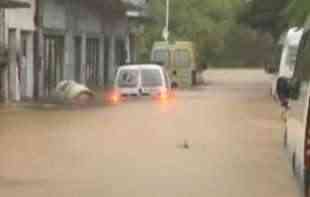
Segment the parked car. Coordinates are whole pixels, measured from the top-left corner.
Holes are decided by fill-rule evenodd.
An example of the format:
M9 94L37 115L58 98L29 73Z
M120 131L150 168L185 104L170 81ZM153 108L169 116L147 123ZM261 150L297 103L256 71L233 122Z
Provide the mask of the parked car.
M114 85L114 89L112 94L110 97L115 103L123 97L134 96L150 96L154 98L165 99L169 98L171 91L171 83L167 72L162 66L150 64L144 64L140 65L129 65L121 66L118 70L115 78Z

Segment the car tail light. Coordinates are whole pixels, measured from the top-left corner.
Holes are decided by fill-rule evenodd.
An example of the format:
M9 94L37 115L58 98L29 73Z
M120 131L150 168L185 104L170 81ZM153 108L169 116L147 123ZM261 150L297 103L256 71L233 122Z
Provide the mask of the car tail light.
M105 98L106 101L111 104L116 104L120 102L121 101L121 97L120 93L116 90L112 90L112 91L107 92Z
M120 95L118 93L114 93L111 95L111 99L112 103L114 103L115 104L120 102Z
M169 97L168 91L164 88L162 88L161 90L160 88L159 96L160 100L164 101L168 99Z

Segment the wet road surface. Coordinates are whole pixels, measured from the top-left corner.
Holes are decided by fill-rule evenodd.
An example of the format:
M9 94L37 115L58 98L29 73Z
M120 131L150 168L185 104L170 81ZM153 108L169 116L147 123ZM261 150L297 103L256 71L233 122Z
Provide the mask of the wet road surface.
M142 99L114 106L77 110L46 109L42 110L23 108L0 108L0 196L11 197L40 197L44 196L57 197L100 197L169 197L201 197L205 196L228 197L291 197L298 196L298 191L282 147L283 134L281 131L280 110L270 97L270 77L260 70L215 70L204 73L208 85L185 91L178 91L176 99L165 103Z

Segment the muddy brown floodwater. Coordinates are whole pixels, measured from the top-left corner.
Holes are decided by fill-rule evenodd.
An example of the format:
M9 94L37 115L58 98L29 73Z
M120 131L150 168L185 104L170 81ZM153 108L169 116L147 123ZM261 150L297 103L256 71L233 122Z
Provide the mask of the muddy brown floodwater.
M270 77L260 70L209 70L204 75L208 85L189 90L178 91L176 99L165 103L161 103L145 99L139 99L113 106L92 108L80 110L56 109L35 109L20 107L0 107L0 196L7 197L83 197L87 196L94 197L200 197L212 196L221 197L298 197L298 191L282 146L283 134L281 130L280 110L270 97Z

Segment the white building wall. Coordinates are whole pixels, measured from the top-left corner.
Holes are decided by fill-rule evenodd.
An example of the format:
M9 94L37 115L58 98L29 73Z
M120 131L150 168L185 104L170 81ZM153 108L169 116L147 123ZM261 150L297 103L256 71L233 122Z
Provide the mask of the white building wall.
M28 3L32 6L30 8L26 8L10 9L6 9L5 14L6 25L10 28L15 28L24 30L33 31L35 30L34 20L35 14L35 8L36 10L35 4L35 0L23 0L23 1Z

